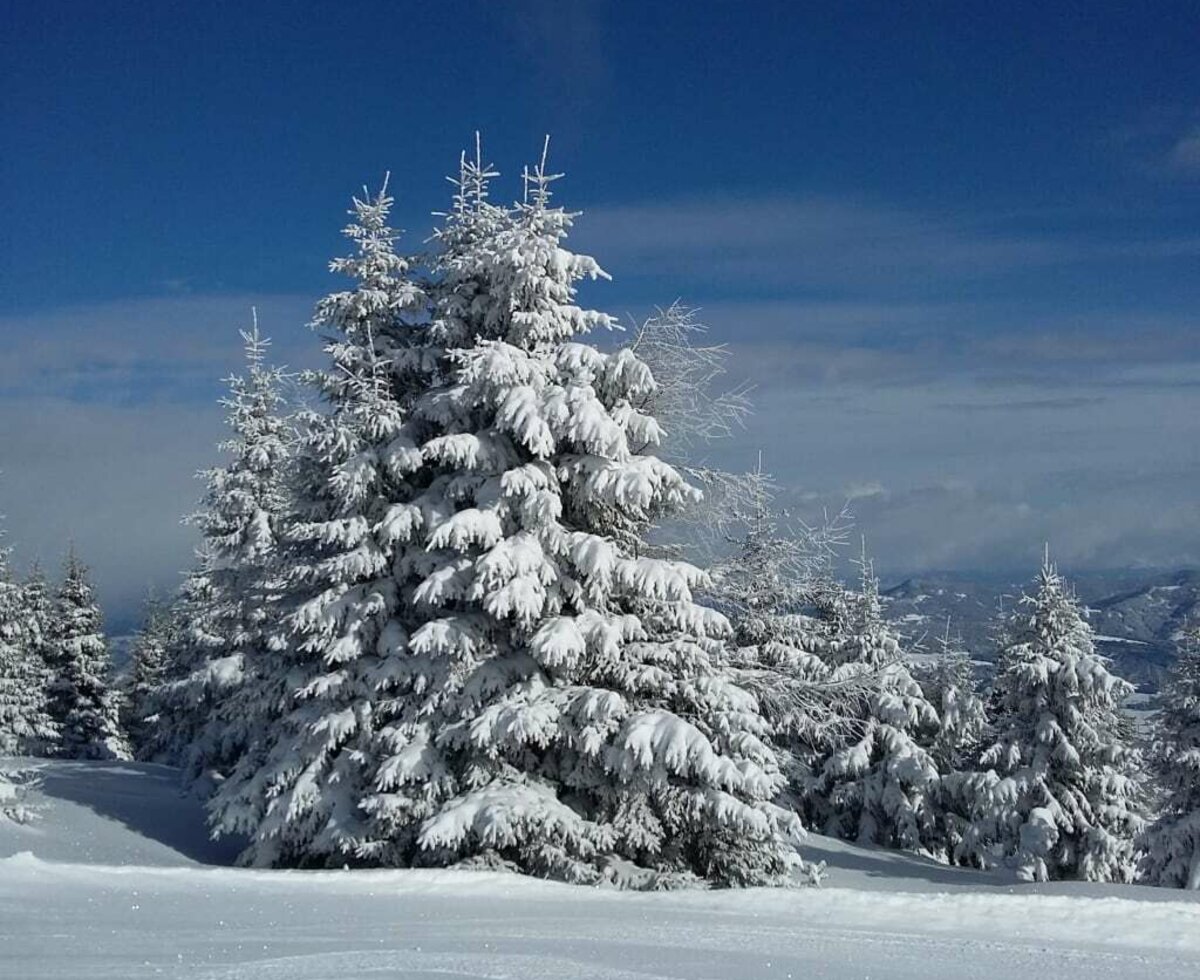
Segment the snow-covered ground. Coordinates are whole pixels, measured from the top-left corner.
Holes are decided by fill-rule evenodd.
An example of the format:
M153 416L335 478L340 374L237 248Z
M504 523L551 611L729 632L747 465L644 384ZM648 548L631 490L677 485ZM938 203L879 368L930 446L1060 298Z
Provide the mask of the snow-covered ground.
M259 872L226 867L235 848L205 840L199 804L177 793L173 770L144 764L41 763L40 819L26 826L0 821L0 977L7 979L179 977L246 980L462 977L633 980L637 978L1009 978L1193 978L1200 975L1200 904L1179 892L1146 888L1067 885L1018 886L1000 877L950 869L911 856L868 850L813 837L807 852L828 861L831 877L821 890L635 894L575 887L498 874L443 871Z

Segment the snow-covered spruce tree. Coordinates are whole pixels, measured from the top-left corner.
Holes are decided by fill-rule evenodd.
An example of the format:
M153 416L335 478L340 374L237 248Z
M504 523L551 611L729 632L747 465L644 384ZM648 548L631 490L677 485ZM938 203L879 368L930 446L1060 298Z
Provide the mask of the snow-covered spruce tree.
M7 549L0 548L0 755L41 755L52 749L57 734L48 711L48 694L50 678L34 610L37 598L35 591L14 581Z
M417 289L399 289L405 266L391 250L386 200L358 205L361 255L342 266L360 280L359 290L326 300L323 321L342 335L325 386L331 430L306 453L312 512L311 598L291 618L299 697L260 780L262 803L232 809L255 834L249 859L277 863L340 862L353 857L387 864L485 862L584 882L603 877L647 885L700 877L723 883L772 879L793 861L789 815L768 803L782 785L752 697L725 682L709 665L724 620L690 600L701 573L683 564L634 557L630 544L642 524L693 493L669 465L629 448L656 437L656 423L629 405L654 380L631 353L604 355L573 337L610 321L573 303L576 282L602 274L595 262L561 247L572 217L548 204L550 178L539 167L524 206L499 214L479 192L461 194L443 232L433 309L424 328Z
M102 618L85 568L72 549L65 565L63 579L55 597L50 634L51 663L57 673L52 688L51 711L61 733L60 753L68 758L117 759L130 757L129 746L119 723L119 693L111 687L111 661L103 629Z
M121 715L122 726L127 734L134 757L140 759L153 759L160 741L160 716L159 691L163 684L172 651L176 649L174 634L175 621L170 606L151 595L146 601L141 624L130 649L130 662L124 685Z
M656 420L633 406L654 387L653 376L629 349L605 355L575 337L612 324L608 316L575 305L576 283L604 275L594 260L563 247L573 216L549 203L551 181L542 164L527 176L526 202L456 261L474 264L481 287L470 308L474 344L445 352L442 383L420 395L405 426L421 456L408 478L417 493L392 508L388 524L408 547L396 571L409 609L406 650L383 665L395 694L381 703L375 794L365 804L374 821L359 851L399 862L483 861L583 882L606 876L648 886L700 878L723 884L777 880L794 862L794 817L770 803L783 785L756 702L717 670L726 621L691 598L705 576L685 563L636 556L640 533L659 515L688 501L695 493L669 464L635 447L654 447L662 434Z
M803 792L803 810L810 825L832 836L944 856L938 800L939 771L928 749L938 730L939 716L908 668L898 637L882 617L877 581L868 561L862 560L862 589L857 592L827 586L816 598L826 627L817 649L833 682L851 685L864 693L845 703L846 711L858 707L859 715L818 735L810 747L812 776Z
M846 533L845 512L818 528L799 526L799 532L784 524L784 516L772 510L773 485L760 466L746 476L730 510L720 520L729 551L711 572L712 583L702 595L729 619L733 628L728 657L729 669L739 684L754 694L771 729L772 739L789 782L790 803L799 810L804 789L811 777L812 745L846 734L862 714L874 678L868 673L835 679L831 668L821 656L828 625L813 613L813 595ZM741 533L731 533L728 528L738 525ZM739 504L741 498L749 502L744 511Z
M981 807L975 825L979 841L991 840L1027 881L1069 878L1098 881L1131 881L1137 868L1134 841L1143 826L1137 751L1127 742L1130 727L1120 704L1134 691L1131 685L1109 672L1105 659L1095 652L1092 631L1059 574L1047 557L1034 595L1025 597L1009 621L1007 641L1001 652L993 691L995 742L983 752L982 762L1000 777Z
M356 245L356 255L334 261L330 268L355 280L356 288L328 296L319 303L312 326L325 334L330 369L306 375L306 382L320 394L328 410L302 412L292 483L294 520L284 538L281 559L288 572L278 646L258 680L257 700L268 703L272 714L250 736L246 753L210 803L210 819L216 833L243 833L252 836L244 860L258 864L308 864L352 859L353 844L363 837L362 799L368 794L363 746L372 734L376 703L386 696L384 670L389 656L405 654L405 641L395 569L403 551L397 502L413 495L405 475L419 465L421 452L404 428L400 398L403 378L422 370L421 353L408 336L426 311L425 295L394 248L395 235L386 223L393 202L385 188L379 195L354 201L353 221L344 232Z
M988 724L986 707L975 680L970 656L960 640L953 639L948 622L945 633L936 640L936 657L933 663L914 673L929 700L937 708L939 719L937 733L928 748L941 773L959 772L973 767L983 746Z
M781 530L778 516L772 510L772 486L760 465L748 483L752 494L748 511L735 510L730 517L744 527L742 535L729 535L730 554L714 568L712 595L714 605L727 615L733 627L732 641L736 649L764 664L783 664L800 675L814 677L823 672L824 663L808 651L815 622L803 614L811 592L807 565L813 557L807 543Z
M1163 707L1158 720L1153 752L1156 772L1162 794L1161 813L1145 835L1144 877L1155 884L1194 890L1200 889L1200 627L1183 637L1179 654L1162 694Z
M235 766L273 701L264 687L279 684L272 646L277 617L281 571L278 545L289 521L290 499L285 484L290 458L290 422L283 413L285 372L266 363L269 341L259 335L257 321L252 329L241 333L245 345L246 373L228 378L229 394L222 401L231 435L218 447L228 460L202 473L207 485L200 510L189 519L202 533L196 568L188 575L176 607L171 661L156 694L164 755L183 769L186 782L221 778Z
M22 585L22 601L29 640L49 670L49 647L53 614L53 596L40 563L34 562Z
M978 772L978 759L987 738L989 725L985 703L977 688L970 657L959 640L953 639L948 621L944 634L936 640L936 655L932 663L914 670L914 674L930 702L936 707L939 717L938 728L927 746L939 772L937 812L941 825L938 837L941 846L936 856L958 864L991 866L987 856L976 853L982 842L976 839L973 822L981 802L986 806L996 779L995 774Z
M138 748L138 758L178 767L184 771L184 783L203 792L208 788L191 786L203 772L192 767L199 732L210 716L212 706L208 687L202 680L204 666L220 658L221 640L209 627L209 612L215 603L208 571L212 565L211 553L203 541L196 549L192 568L185 574L179 588L165 609L167 619L163 631L166 644L164 663L157 684L146 699L155 716L155 723L144 730L145 740Z

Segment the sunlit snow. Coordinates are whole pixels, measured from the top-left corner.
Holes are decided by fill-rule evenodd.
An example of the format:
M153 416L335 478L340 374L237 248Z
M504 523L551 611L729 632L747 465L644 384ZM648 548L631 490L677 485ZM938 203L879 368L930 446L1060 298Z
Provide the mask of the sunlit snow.
M175 771L146 764L35 761L44 785L30 800L40 808L36 821L22 826L0 821L0 975L25 980L167 977L249 980L290 980L446 977L627 980L639 978L921 978L938 978L1192 978L1200 972L1200 903L1175 890L1059 883L1040 887L1017 885L997 876L957 870L897 852L869 850L815 836L808 841L809 856L829 861L830 878L822 889L722 891L644 894L548 883L515 875L456 871L253 871L226 867L236 848L207 841L197 801L179 796Z

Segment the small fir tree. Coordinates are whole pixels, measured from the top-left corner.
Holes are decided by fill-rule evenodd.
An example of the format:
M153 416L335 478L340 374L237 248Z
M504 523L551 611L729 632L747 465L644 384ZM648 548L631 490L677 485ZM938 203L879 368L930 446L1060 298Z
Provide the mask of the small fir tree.
M998 853L1012 862L1023 879L1042 881L1055 878L1131 881L1137 868L1134 841L1143 826L1138 754L1129 742L1131 727L1121 706L1134 687L1110 672L1105 658L1096 653L1091 630L1073 596L1047 556L1033 596L1026 596L1010 621L1007 642L1001 652L994 688L995 742L982 753L983 765L994 768L998 779L977 806L975 834L980 842L993 841Z
M122 725L128 736L133 754L137 759L153 759L160 740L160 713L159 693L163 685L170 655L174 648L175 623L170 606L151 595L146 601L141 624L131 646L129 667L125 682L122 710Z
M103 630L102 617L85 567L72 549L65 566L63 579L54 601L50 643L56 676L53 688L52 711L61 731L60 753L69 758L96 759L121 759L130 757L129 746L119 724L120 697L111 686L111 660Z
M1161 712L1157 721L1153 757L1162 797L1160 814L1145 836L1144 876L1157 885L1200 890L1200 626L1183 637L1178 658L1163 690Z
M908 668L898 637L883 618L877 580L865 557L861 563L862 587L858 593L826 586L816 597L826 628L818 649L832 680L865 688L865 694L849 704L860 712L846 727L821 734L811 747L813 775L805 789L804 810L814 826L833 836L940 856L944 851L938 795L940 773L928 748L938 731L939 716Z
M741 428L751 409L745 386L725 386L721 381L727 370L728 349L726 345L706 343L707 326L699 319L699 311L677 301L666 308L659 308L634 328L627 346L651 371L656 381L655 390L642 396L637 407L658 420L670 437L666 450L680 466L687 466L690 452L717 440L730 437Z
M724 532L728 551L712 572L712 585L705 595L732 623L729 663L734 678L754 694L772 731L772 738L789 781L789 801L794 808L802 808L803 790L811 778L812 744L834 738L835 731L846 735L862 712L870 677L836 679L820 654L826 624L813 613L813 596L826 580L829 567L846 534L845 512L817 529L801 525L798 534L785 525L786 515L776 513L772 506L773 487L759 460L759 467L741 481L743 491L730 500L717 528L739 527L740 533Z
M733 626L733 644L744 656L766 663L786 663L804 675L821 670L821 662L805 650L812 645L813 620L803 615L808 606L815 574L823 568L836 544L840 541L841 529L828 527L819 534L805 527L803 537L781 529L782 516L772 509L773 486L770 477L763 471L760 457L759 467L744 480L748 490L745 502L732 502L729 513L717 526L733 525L741 529L739 534L726 535L729 552L713 571L712 598L719 609L727 615Z
M714 555L714 547L729 544L723 539L742 530L745 516L753 512L771 481L761 472L736 473L714 467L701 456L712 443L734 436L752 410L745 385L728 385L725 380L729 351L726 345L706 343L707 328L695 310L676 302L630 326L626 347L649 369L655 381L654 389L636 397L631 406L658 421L665 437L654 450L704 493L668 517L663 527L648 529L646 544L663 556L685 557L702 564L712 564L717 556L726 557L723 550Z
M0 824L9 821L18 824L28 824L39 816L40 805L30 801L30 792L35 790L40 786L36 768L15 768L6 764L0 757Z
M22 586L13 579L7 549L0 549L0 755L43 755L53 747L58 734L48 711L49 674L39 625L37 577Z
M971 825L978 801L990 793L996 777L978 772L978 760L988 733L988 720L985 702L978 691L969 655L952 636L948 621L944 634L936 640L937 652L935 661L916 675L928 699L938 711L939 725L927 747L939 772L937 811L941 826L936 856L955 863L987 866L986 857L974 853L979 844Z
M979 756L987 727L986 706L978 691L970 656L959 641L951 637L949 621L943 636L936 640L937 653L935 662L917 676L928 698L938 711L939 721L937 733L930 745L930 752L941 773L953 773L970 768Z

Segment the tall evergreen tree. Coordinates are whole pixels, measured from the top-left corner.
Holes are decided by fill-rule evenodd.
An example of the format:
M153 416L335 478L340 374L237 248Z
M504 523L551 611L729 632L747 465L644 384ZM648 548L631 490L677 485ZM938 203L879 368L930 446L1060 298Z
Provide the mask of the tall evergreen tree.
M1154 762L1163 796L1161 813L1146 835L1145 877L1156 884L1195 890L1200 889L1200 628L1195 628L1183 638L1178 658L1164 688L1154 747Z
M1046 558L1033 596L1026 596L1009 623L1008 641L1001 652L994 689L995 740L981 758L1000 778L981 803L976 832L981 840L992 840L1025 879L1075 878L1098 881L1131 881L1136 868L1134 840L1143 827L1137 753L1128 740L1131 728L1121 706L1134 688L1108 670L1106 660L1095 651L1092 632L1060 575Z
M70 758L100 759L129 758L129 746L119 724L119 696L111 686L111 660L103 629L102 617L85 567L72 549L65 566L63 579L54 601L50 640L53 664L56 670L51 707L61 733L60 753Z
M542 164L527 176L527 198L474 255L485 285L472 309L478 318L473 346L446 352L443 383L422 394L409 422L424 464L412 479L421 491L404 511L409 548L402 567L414 614L398 688L375 743L382 755L367 809L377 821L365 846L408 860L505 862L528 871L582 881L636 867L635 880L664 882L695 875L721 883L769 880L789 867L793 821L770 802L784 786L755 701L719 671L726 622L691 598L705 576L684 563L636 556L641 535L652 520L696 496L676 471L649 452L662 438L658 421L633 406L655 381L631 350L605 355L576 337L611 325L610 317L575 305L576 283L605 276L595 261L563 247L573 216L549 203L552 180ZM426 793L431 777L445 798Z
M281 569L279 546L289 518L290 500L286 487L291 451L290 420L283 414L285 373L265 363L269 341L259 335L256 319L253 329L240 334L245 342L246 373L228 378L229 394L222 401L231 435L217 447L228 457L225 463L203 472L206 487L201 510L190 519L202 532L197 564L186 579L176 604L170 661L155 697L161 717L154 752L182 767L187 781L223 776L233 769L260 727L271 702L262 678L276 673L271 646L277 624Z
M29 640L49 672L51 627L53 615L53 599L50 587L39 562L34 562L22 585L22 599Z
M703 574L685 564L635 556L639 529L695 494L668 464L630 447L656 444L658 424L631 404L655 382L630 351L606 355L574 338L611 320L574 304L576 283L603 275L594 261L562 247L573 216L549 204L550 175L541 167L529 175L526 201L510 212L496 212L479 191L461 193L483 166L460 182L460 198L447 220L428 329L422 326L423 298L392 249L385 198L356 204L359 257L340 264L361 286L323 302L317 320L335 331L334 370L320 379L331 413L307 444L302 469L311 524L297 536L314 554L303 566L310 596L290 618L298 700L279 729L260 787L263 802L232 811L258 817L250 859L269 862L342 861L349 855L392 864L480 861L573 880L613 879L645 885L701 877L720 883L769 880L789 869L794 819L770 803L783 785L754 700L715 669L726 621L691 600Z
M34 579L24 586L13 579L7 549L0 548L0 755L39 755L51 750L56 740L57 732L48 712L48 695L50 679L36 613L38 600Z
M147 698L157 716L154 725L144 728L145 742L138 748L139 758L177 767L183 771L183 783L194 789L205 789L194 785L206 777L205 760L214 756L200 736L210 723L217 694L240 677L221 671L221 638L209 628L209 614L215 600L209 573L213 560L208 545L203 542L196 549L194 565L185 575L166 612L169 622L165 624L166 653L158 684ZM209 670L209 664L216 664L217 670Z
M411 494L402 486L407 472L419 465L420 451L402 427L401 379L424 370L419 354L414 364L404 359L413 346L407 335L425 312L425 293L409 274L409 261L396 253L387 219L393 202L385 189L377 197L354 201L353 221L344 232L356 245L356 255L333 261L331 268L356 280L356 288L331 295L318 304L313 326L324 333L331 366L304 379L325 401L328 411L304 412L294 471L295 519L284 544L290 576L283 601L282 648L260 683L276 688L272 695L258 698L271 704L273 717L250 735L247 753L211 803L214 829L254 835L247 859L260 864L306 863L350 856L350 841L361 838L364 765L359 746L370 734L382 660L393 650L403 650L404 635L395 619L400 597L393 576L401 545L395 502Z

